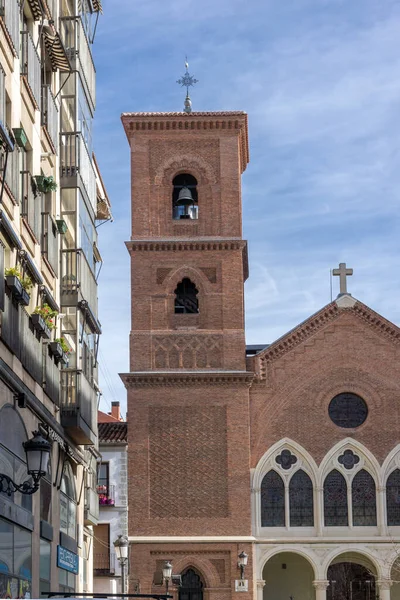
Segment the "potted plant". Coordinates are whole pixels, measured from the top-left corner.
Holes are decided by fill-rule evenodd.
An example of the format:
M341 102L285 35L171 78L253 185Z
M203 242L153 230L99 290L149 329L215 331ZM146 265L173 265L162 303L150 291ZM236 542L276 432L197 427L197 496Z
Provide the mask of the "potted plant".
M32 282L29 276L22 277L21 273L18 268L12 267L5 270L6 283L8 287L20 305L28 306L30 301L30 297L29 293L32 287Z
M36 307L31 317L32 323L35 330L43 337L50 340L51 330L55 328L55 324L54 320L58 313L45 303L42 307Z
M57 190L57 184L52 176L36 175L35 179L39 192L46 194L47 193L52 192Z
M63 219L56 219L57 228L59 233L61 234L65 234L67 232L68 228L66 221Z
M55 339L54 342L50 342L49 346L52 354L56 360L60 360L64 365L67 365L69 360L69 356L73 350L69 346L65 338L61 337Z

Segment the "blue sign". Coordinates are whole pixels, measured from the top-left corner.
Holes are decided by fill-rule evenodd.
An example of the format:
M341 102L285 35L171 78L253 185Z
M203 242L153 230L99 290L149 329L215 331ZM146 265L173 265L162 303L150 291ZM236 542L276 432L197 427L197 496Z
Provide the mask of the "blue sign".
M79 559L78 555L72 552L66 548L59 545L57 547L57 566L70 572L78 575L79 565Z

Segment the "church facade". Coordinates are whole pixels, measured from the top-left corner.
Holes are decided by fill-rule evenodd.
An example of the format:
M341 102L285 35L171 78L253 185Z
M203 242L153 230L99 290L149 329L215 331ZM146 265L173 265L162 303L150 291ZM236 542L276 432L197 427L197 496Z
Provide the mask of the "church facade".
M400 598L400 377L400 329L347 293L343 268L341 292L338 298L273 344L246 348L244 325L244 283L248 275L247 244L242 238L241 176L249 160L247 115L241 112L189 113L123 113L122 120L131 150L132 190L132 231L127 247L131 258L131 295L130 372L121 375L128 393L128 472L130 564L131 590L160 593L160 574L165 561L171 561L174 573L182 575L183 587L171 591L178 600L271 600L363 600Z

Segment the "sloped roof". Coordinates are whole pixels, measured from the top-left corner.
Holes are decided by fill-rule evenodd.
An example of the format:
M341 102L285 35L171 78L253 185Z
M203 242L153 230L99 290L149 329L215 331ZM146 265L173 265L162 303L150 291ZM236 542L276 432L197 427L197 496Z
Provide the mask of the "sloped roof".
M100 444L105 443L113 443L115 444L120 443L122 444L127 443L127 422L109 422L105 423L98 423L98 438Z

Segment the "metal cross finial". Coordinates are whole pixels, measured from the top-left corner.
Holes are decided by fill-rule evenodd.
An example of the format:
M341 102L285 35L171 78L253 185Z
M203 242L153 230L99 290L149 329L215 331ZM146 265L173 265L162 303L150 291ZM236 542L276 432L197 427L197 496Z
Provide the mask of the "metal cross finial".
M186 56L185 61L185 70L186 68L185 74L181 78L177 80L177 83L183 87L186 87L187 92L185 101L184 105L185 105L184 111L188 113L192 111L191 105L191 101L189 95L189 87L193 86L199 81L189 74L188 69L189 65Z
M340 294L347 294L347 276L352 276L353 274L353 269L349 268L347 270L346 265L346 263L339 263L339 268L337 269L333 269L332 274L335 276L339 276L340 278Z

